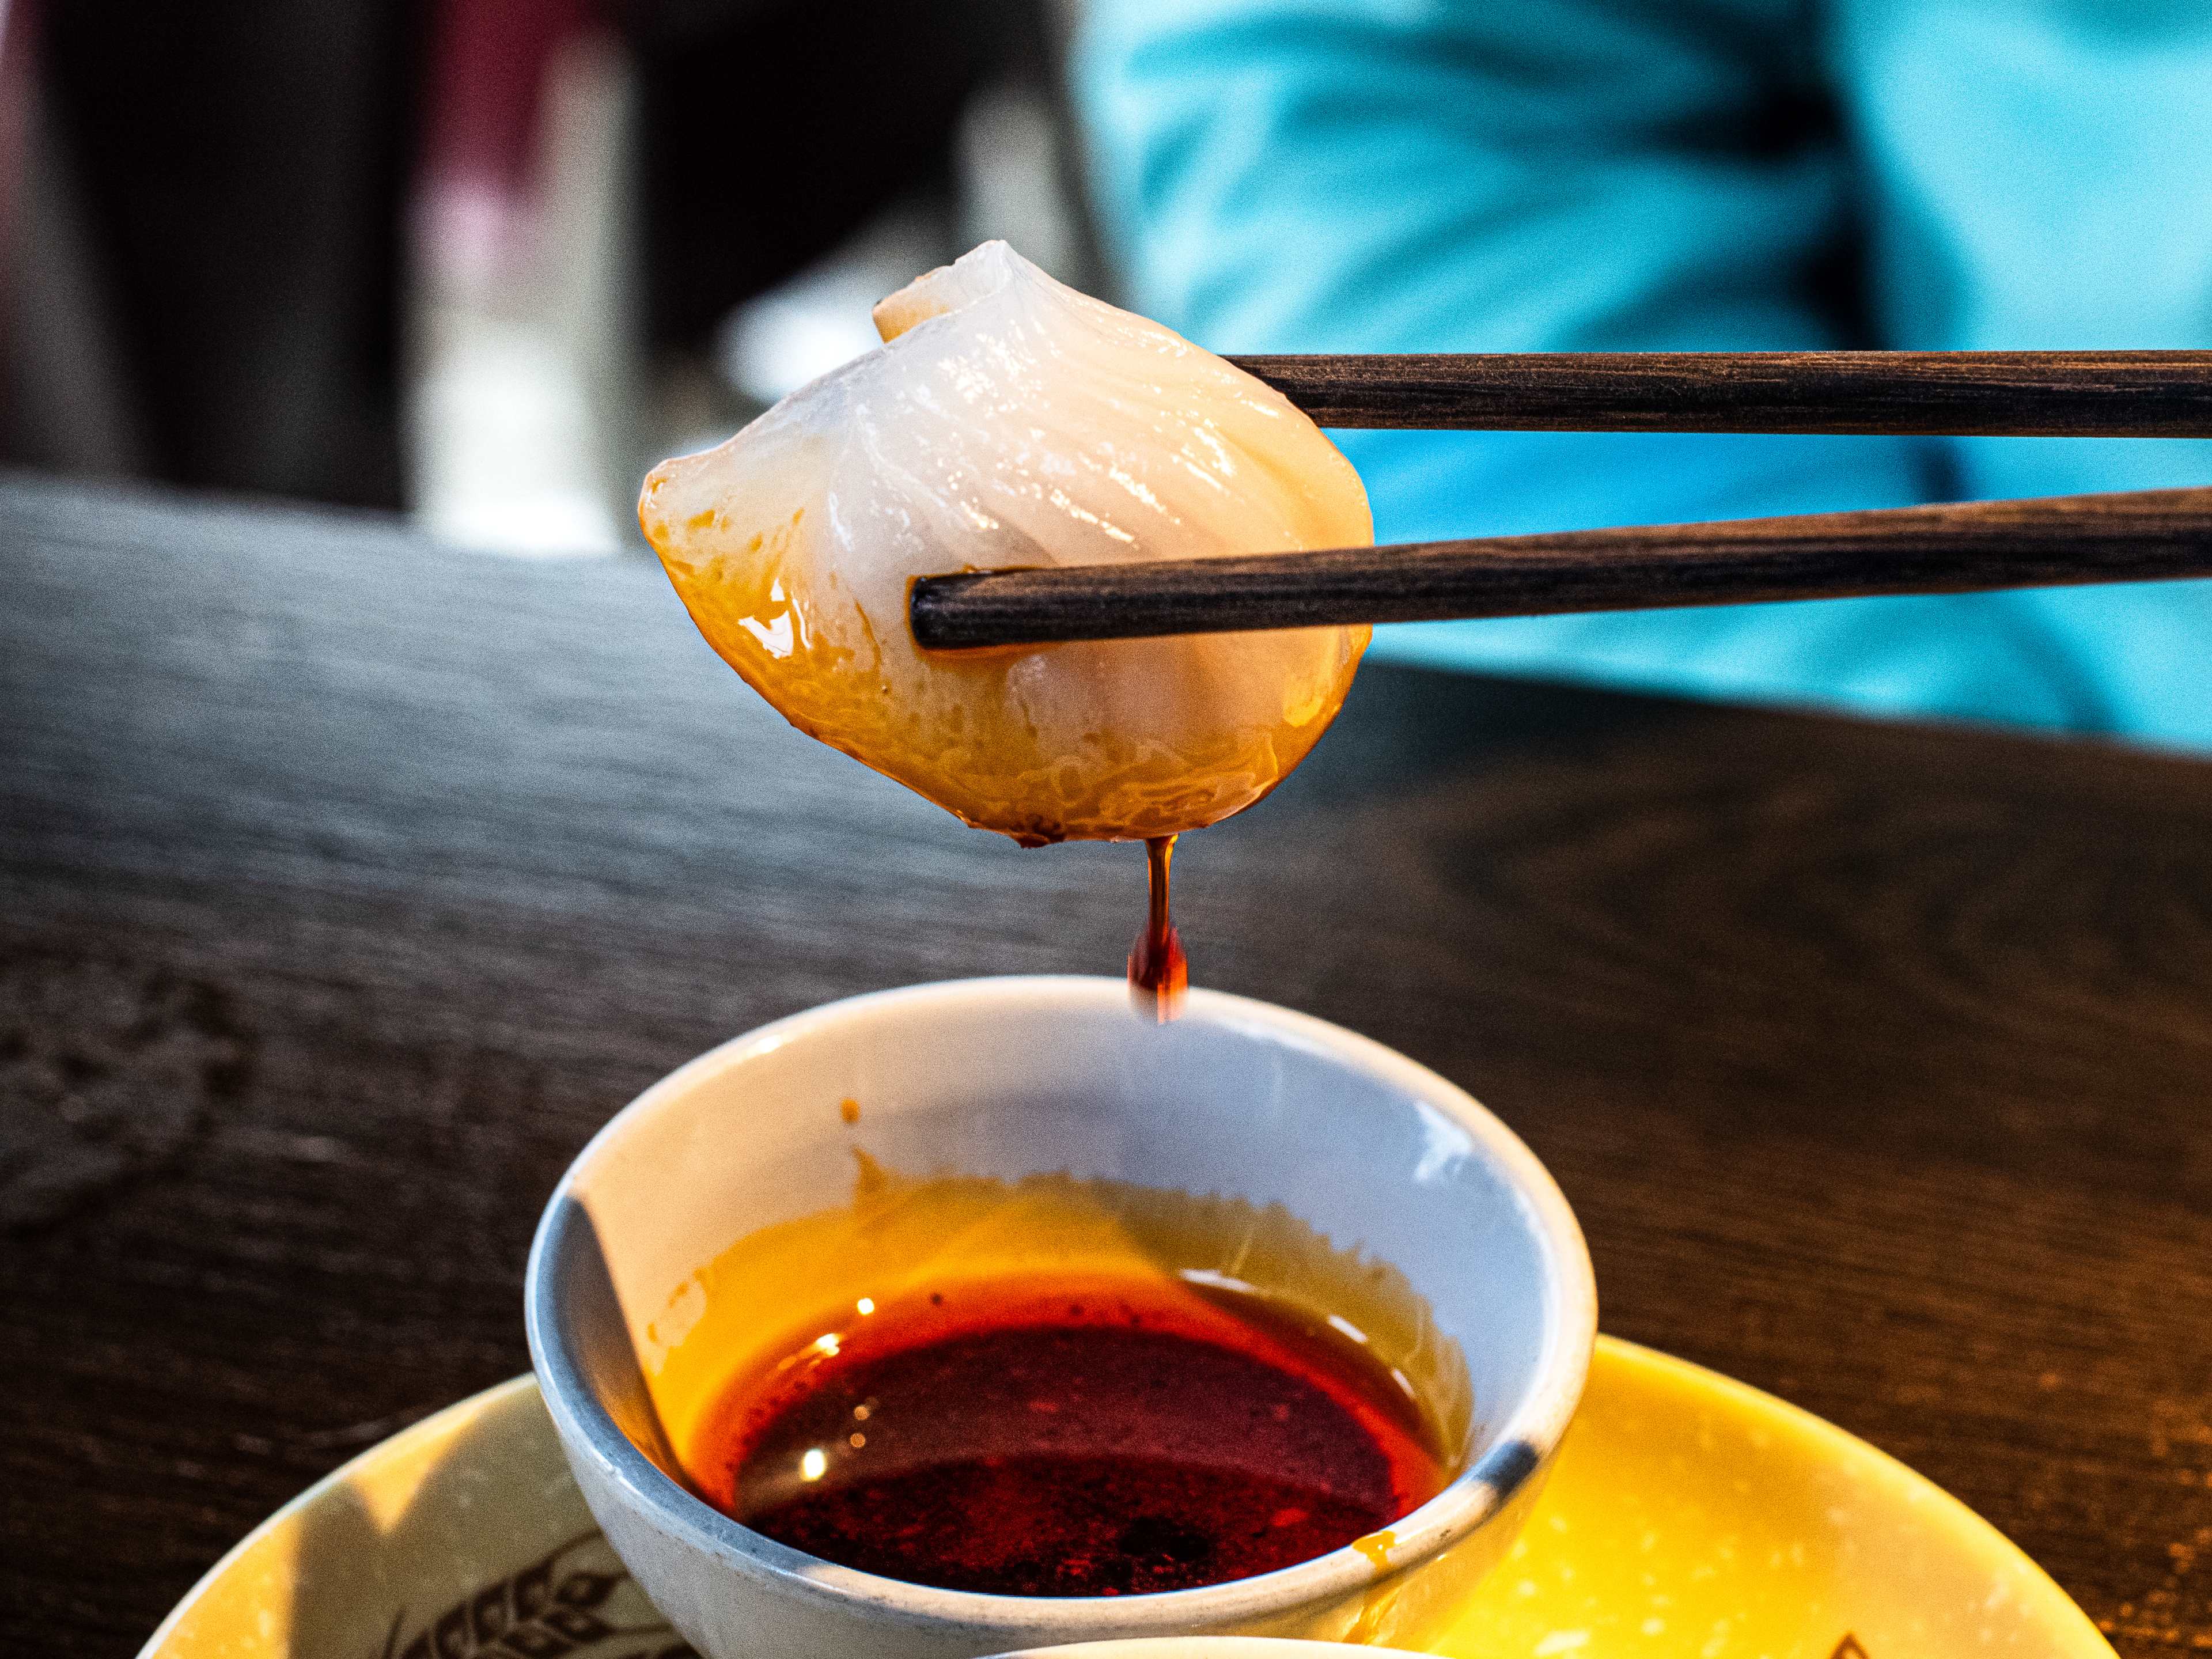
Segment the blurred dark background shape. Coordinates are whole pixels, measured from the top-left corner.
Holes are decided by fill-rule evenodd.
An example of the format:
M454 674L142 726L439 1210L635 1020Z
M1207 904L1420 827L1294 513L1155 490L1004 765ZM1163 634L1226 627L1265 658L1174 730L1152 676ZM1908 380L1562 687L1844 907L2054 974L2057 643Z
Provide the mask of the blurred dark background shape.
M629 33L638 88L647 323L654 346L680 348L705 337L733 301L772 289L838 247L860 227L917 191L942 194L952 185L955 143L964 110L994 80L1043 78L1045 34L1037 7L1027 0L677 0L632 9Z
M0 463L416 512L434 534L514 552L582 553L636 547L629 498L653 455L720 436L779 395L865 347L872 300L987 235L1004 235L1068 281L1099 282L1059 85L1062 21L1053 0L246 0L154 8L128 0L0 0Z
M9 457L63 469L119 471L173 481L367 503L398 501L399 216L413 144L422 33L411 9L386 4L215 0L168 8L123 0L13 1L7 33L27 59L21 207L10 241Z

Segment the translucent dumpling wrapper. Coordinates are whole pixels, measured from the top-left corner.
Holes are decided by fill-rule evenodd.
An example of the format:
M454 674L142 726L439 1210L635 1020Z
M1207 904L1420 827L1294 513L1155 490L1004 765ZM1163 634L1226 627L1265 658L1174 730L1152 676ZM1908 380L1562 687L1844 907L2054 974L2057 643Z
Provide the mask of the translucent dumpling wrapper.
M921 278L875 308L884 344L793 393L718 448L664 463L645 482L640 520L688 609L711 646L795 726L917 791L971 823L1034 844L1067 839L1147 839L1209 824L1261 799L1304 757L1340 708L1369 635L1365 627L1073 643L983 653L925 653L912 640L908 589L919 575L997 568L1117 563L1369 544L1372 521L1358 474L1309 419L1273 389L1160 325L1075 292L994 241Z

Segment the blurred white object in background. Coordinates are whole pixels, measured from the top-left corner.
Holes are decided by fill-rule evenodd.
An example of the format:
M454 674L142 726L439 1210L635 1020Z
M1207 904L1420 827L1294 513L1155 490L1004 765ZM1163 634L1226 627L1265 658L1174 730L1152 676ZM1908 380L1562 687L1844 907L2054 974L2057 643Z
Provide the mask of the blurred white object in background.
M635 92L624 49L608 33L586 30L555 46L545 70L528 185L464 166L428 178L419 196L410 295L406 414L410 505L419 525L437 538L473 548L538 557L645 550L633 519L637 480L654 456L714 446L759 410L878 343L869 313L877 301L984 240L1004 239L1052 274L1086 289L1097 286L1068 181L1073 173L1060 123L1042 83L1016 77L988 85L969 101L954 140L950 185L915 194L892 206L797 276L734 307L717 330L705 360L675 353L645 378L635 259L636 185L630 116Z
M870 311L877 301L956 254L949 212L942 203L919 197L894 207L807 270L734 308L717 329L713 352L717 371L731 389L763 408L879 343ZM728 434L718 431L706 441L717 443Z
M629 73L621 50L610 37L587 33L561 46L547 68L534 189L523 197L467 175L429 180L421 203L410 307L411 363L407 416L413 513L430 535L471 548L534 556L607 556L638 540L629 524L640 448L634 404L635 313L627 264Z
M1079 234L1066 198L1059 129L1045 91L1030 82L1006 80L979 91L963 114L955 143L953 197L919 196L896 205L815 264L776 288L734 307L717 331L714 356L718 373L732 392L763 409L879 343L869 313L876 301L985 240L1002 240L1057 278L1085 286ZM714 432L690 447L720 441L727 432Z
M958 252L992 240L1005 240L1053 276L1090 293L1097 290L1096 273L1086 268L1085 243L1069 197L1068 184L1075 171L1064 131L1043 87L1021 79L985 86L971 100L963 115L956 139Z

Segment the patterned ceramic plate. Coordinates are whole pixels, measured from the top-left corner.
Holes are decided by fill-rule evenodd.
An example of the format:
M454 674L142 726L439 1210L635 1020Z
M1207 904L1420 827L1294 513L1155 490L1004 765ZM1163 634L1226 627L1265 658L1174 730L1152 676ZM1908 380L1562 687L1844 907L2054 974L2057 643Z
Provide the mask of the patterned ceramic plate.
M1941 1653L2109 1659L2112 1650L2063 1592L1993 1528L1919 1475L1819 1419L1714 1373L1620 1341L1601 1339L1583 1407L1525 1534L1505 1562L1424 1644L1456 1659L1912 1659ZM367 1452L276 1513L207 1575L150 1638L140 1659L690 1659L690 1649L657 1616L599 1535L568 1475L533 1382L525 1376L453 1407Z

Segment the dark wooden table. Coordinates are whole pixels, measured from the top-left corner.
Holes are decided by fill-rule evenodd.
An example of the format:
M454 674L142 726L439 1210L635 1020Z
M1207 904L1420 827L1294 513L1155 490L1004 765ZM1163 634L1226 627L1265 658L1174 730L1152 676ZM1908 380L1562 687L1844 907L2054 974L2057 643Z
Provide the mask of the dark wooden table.
M125 1656L228 1543L313 1477L416 1417L526 1368L518 1285L542 1197L590 1131L653 1077L720 1038L805 1005L870 988L982 972L1116 969L1141 906L1142 857L1126 847L1018 853L789 732L707 653L656 571L632 564L515 564L426 548L385 520L140 499L0 482L0 1646L23 1654ZM1861 723L1375 670L1307 768L1259 810L1187 842L1177 884L1198 978L1345 1022L1441 1068L1500 1111L1554 1170L1589 1230L1608 1329L1713 1365L1808 1407L1901 1456L1990 1516L2057 1577L2130 1656L2212 1646L2212 765L2086 744Z

